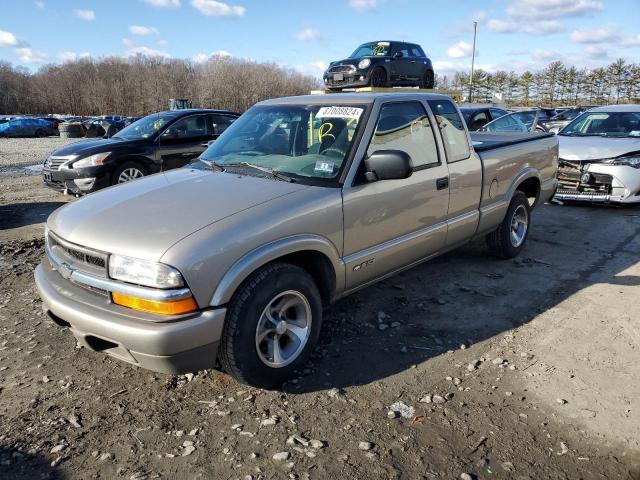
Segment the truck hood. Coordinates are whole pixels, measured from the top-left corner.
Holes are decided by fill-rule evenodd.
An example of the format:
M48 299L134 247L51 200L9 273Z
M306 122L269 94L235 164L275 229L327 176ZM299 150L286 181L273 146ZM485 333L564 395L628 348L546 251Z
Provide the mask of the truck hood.
M559 158L572 161L584 161L605 159L618 157L627 154L640 151L640 138L610 138L595 136L573 137L562 135L558 135L559 143Z
M76 244L109 253L116 253L153 261L159 260L164 252L181 239L202 228L237 213L308 187L303 185L264 178L229 173L190 169L178 169L102 190L66 205L55 211L47 221L48 228L62 238Z

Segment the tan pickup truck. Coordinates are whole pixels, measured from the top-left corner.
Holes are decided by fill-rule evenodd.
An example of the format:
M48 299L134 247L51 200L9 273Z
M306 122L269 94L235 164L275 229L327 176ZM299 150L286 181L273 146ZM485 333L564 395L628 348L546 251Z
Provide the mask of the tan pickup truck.
M68 328L83 346L159 372L179 373L220 366L240 381L269 388L281 384L305 363L319 336L324 304L485 235L493 256L513 258L525 247L533 208L555 192L558 146L555 136L544 134L469 134L455 104L448 96L419 93L341 94L274 99L257 104L238 119L192 165L100 191L58 209L47 220L46 257L34 275L47 313L56 324Z

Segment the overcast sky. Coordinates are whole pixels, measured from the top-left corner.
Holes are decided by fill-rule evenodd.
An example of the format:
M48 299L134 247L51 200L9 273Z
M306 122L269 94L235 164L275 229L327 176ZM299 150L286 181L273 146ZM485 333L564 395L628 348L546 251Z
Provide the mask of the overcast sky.
M367 41L397 39L420 43L434 62L437 74L458 70L467 71L470 63L473 20L478 21L477 65L487 70L503 69L520 71L539 68L554 60L581 67L602 66L621 56L633 62L640 61L640 0L268 0L234 0L230 2L200 0L0 0L0 59L32 69L49 62L59 62L83 56L134 55L138 53L190 59L201 61L214 54L274 62L313 75L320 75L328 62L346 57L360 44Z

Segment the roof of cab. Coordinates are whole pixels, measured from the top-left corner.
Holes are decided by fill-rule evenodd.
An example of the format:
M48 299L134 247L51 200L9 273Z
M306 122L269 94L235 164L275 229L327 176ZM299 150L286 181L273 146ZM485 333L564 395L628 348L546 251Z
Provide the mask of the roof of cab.
M263 101L258 103L259 106L278 105L297 105L301 104L310 105L343 104L372 104L377 100L391 100L412 98L413 99L425 99L429 100L438 99L445 99L453 101L449 96L440 94L402 91L404 92L382 92L378 93L370 92L323 94L319 95L307 95L277 98Z
M614 105L602 106L594 108L589 110L590 113L597 112L605 112L609 113L620 112L631 112L640 113L640 105L634 104L622 104L618 105Z

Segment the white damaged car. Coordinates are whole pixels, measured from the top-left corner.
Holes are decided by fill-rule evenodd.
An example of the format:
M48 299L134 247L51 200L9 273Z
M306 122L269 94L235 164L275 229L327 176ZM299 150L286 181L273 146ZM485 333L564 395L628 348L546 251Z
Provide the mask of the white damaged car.
M640 203L640 105L615 105L599 107L588 111L579 116L558 133L559 145L558 188L554 198L563 201L581 201L615 203Z

